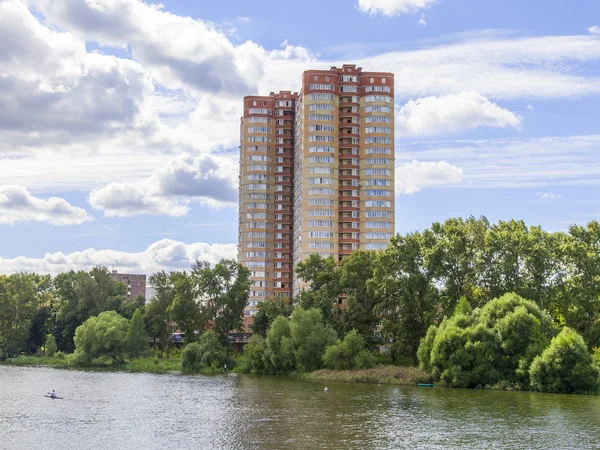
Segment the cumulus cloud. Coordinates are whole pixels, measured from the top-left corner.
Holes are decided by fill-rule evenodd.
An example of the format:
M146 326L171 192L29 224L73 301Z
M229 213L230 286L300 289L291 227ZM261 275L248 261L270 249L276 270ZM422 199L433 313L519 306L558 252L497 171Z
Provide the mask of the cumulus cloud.
M588 29L589 32L594 35L600 35L600 27L596 25L589 28Z
M419 25L425 26L427 25L427 21L426 21L424 13L423 15L422 13L418 22Z
M152 244L142 252L132 253L108 249L99 250L91 248L76 252L66 254L62 252L47 253L41 258L32 258L20 257L9 259L0 257L0 273L8 274L23 271L54 275L63 272L71 270L88 270L98 265L109 267L117 271L149 274L162 270L189 269L192 263L198 259L214 264L225 258L237 258L237 244L210 244L199 242L189 244L169 239L163 239Z
M502 128L509 127L519 128L522 120L513 113L493 103L475 91L437 97L433 96L409 101L396 111L396 131L398 135L429 135L453 132L485 126Z
M409 13L432 6L438 0L358 0L358 9L363 12L373 15L378 14L393 16Z
M398 165L395 170L395 188L397 197L404 194L411 195L419 191L424 187L437 186L460 183L463 179L463 170L444 161L434 162L425 162L415 160Z
M213 207L231 206L237 203L237 166L233 159L223 157L206 155L198 157L182 155L172 160L165 168L158 169L148 178L133 182L115 182L91 192L89 202L94 209L101 210L109 217L125 217L143 214L163 214L175 216L182 216L188 213L188 204L192 199Z
M62 198L52 197L46 199L42 199L31 195L25 187L12 185L0 186L0 224L13 224L19 222L47 222L53 225L78 225L86 221L93 220L83 208L75 207Z
M154 90L150 76L138 62L95 53L87 53L84 41L73 34L50 29L38 22L28 10L24 2L8 0L0 2L0 102L0 130L8 141L15 134L25 141L43 141L64 139L61 133L68 131L71 137L102 134L109 135L125 131L154 129L157 125L154 116L145 109L144 101Z
M220 29L210 22L176 15L165 11L161 5L152 5L139 0L114 0L108 1L86 0L36 0L36 4L46 16L48 21L64 29L72 30L88 40L94 40L103 45L129 47L133 57L151 70L160 83L175 88L187 86L203 92L218 93L222 95L238 96L256 90L256 81L262 74L262 61L266 55L261 47L251 42L235 46Z

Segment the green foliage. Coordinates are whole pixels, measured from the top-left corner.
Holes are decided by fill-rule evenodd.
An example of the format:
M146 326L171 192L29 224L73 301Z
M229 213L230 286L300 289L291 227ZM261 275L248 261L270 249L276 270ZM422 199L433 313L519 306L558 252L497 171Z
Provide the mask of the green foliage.
M56 294L56 301L54 305L55 325L55 335L59 349L71 352L74 348L74 337L77 327L90 317L96 316L105 311L120 311L122 305L126 300L126 286L112 279L107 268L103 267L96 267L89 272L77 272L71 271L57 275L53 281L54 290Z
M293 343L296 369L300 371L312 371L322 367L323 363L322 359L326 348L336 342L337 335L333 329L324 324L320 310L316 309L305 310L300 307L295 309L291 316L290 325L291 338Z
M472 314L473 310L472 306L471 305L465 296L464 296L462 297L461 297L454 311L454 315L459 315L459 314L468 316L468 315Z
M192 267L192 274L196 278L199 302L201 314L205 323L212 322L212 328L222 343L227 343L229 332L242 329L242 313L248 301L250 282L250 271L235 260L231 259L223 259L212 268L207 262L196 262Z
M123 302L120 307L119 313L124 317L129 320L132 318L135 311L139 309L143 314L145 306L146 300L144 295L140 294L134 299L128 299Z
M424 338L422 338L417 354L419 362L419 369L420 369L427 373L432 373L431 360L431 354L436 336L438 331L438 327L434 325L431 325L428 330Z
M89 364L93 359L105 357L110 357L113 362L123 362L127 348L127 334L129 327L128 321L124 318L114 311L107 311L90 318L77 328L74 339L76 348L75 353L76 361L81 364Z
M286 298L277 298L271 299L259 303L257 307L259 311L254 316L254 320L250 327L253 332L262 336L265 337L269 328L275 319L279 316L283 316L287 317L291 314L292 310L291 302Z
M480 310L476 309L469 314L463 314L465 307L457 308L457 313L449 319L444 319L439 328L430 327L426 336L421 342L419 357L421 369L429 373L437 380L441 380L452 386L461 387L472 387L492 385L502 382L517 384L523 388L529 387L529 367L532 361L546 347L554 333L551 318L533 302L524 299L515 294L507 294L488 303Z
M357 330L351 330L345 337L343 341L338 340L336 344L327 347L323 359L325 367L335 370L342 370L372 368L375 364L375 358L370 351L365 350L365 339L359 334Z
M247 345L244 348L244 353L248 367L248 370L253 373L265 373L265 353L267 349L267 344L265 338L259 334L255 334L250 337Z
M214 331L210 330L202 335L197 343L190 343L184 348L182 356L182 370L187 373L196 373L207 369L220 370L226 365L233 366L233 361L232 359Z
M21 273L8 276L0 275L0 360L17 355L26 345L32 321L36 313L39 292L37 288L35 275Z
M377 252L371 251L356 251L344 260L339 270L339 282L341 290L346 294L343 311L341 316L344 333L347 333L352 330L356 330L364 338L367 347L373 347L381 341L375 335L376 324L379 319L375 309L380 300L373 291L367 288L367 283L373 276L377 260Z
M130 357L139 357L147 353L149 348L148 339L148 335L146 331L143 317L141 312L138 308L134 313L130 321L127 333L127 343L128 353Z
M431 276L424 268L423 249L426 244L426 237L418 233L412 233L404 237L399 235L393 238L387 249L378 256L373 278L368 281L368 287L373 296L380 300L374 311L382 316L382 330L387 340L398 344L393 347L409 349L415 367L418 363L417 354L420 340L425 334L434 317L434 308L436 293ZM392 352L392 358L397 359L397 352Z
M266 347L263 359L266 373L272 373L274 374L291 372L295 368L294 351L291 338L290 324L288 319L282 316L278 316L267 333L266 342Z
M577 332L565 326L560 333L552 339L551 344L545 349L541 355L537 356L531 364L530 373L532 387L542 392L561 393L596 393L599 387L598 382L599 371L594 364L583 339Z
M327 323L336 327L339 325L337 319L339 311L338 302L338 298L342 292L340 285L340 273L337 269L337 261L331 256L327 258L322 258L319 254L313 253L305 260L298 263L295 267L295 272L303 281L309 285L309 289L302 291L296 299L301 307L306 310L315 308L320 310L323 319Z
M52 357L56 354L57 350L57 346L55 338L52 334L48 334L46 337L45 344L44 343L45 350L44 354L48 357Z

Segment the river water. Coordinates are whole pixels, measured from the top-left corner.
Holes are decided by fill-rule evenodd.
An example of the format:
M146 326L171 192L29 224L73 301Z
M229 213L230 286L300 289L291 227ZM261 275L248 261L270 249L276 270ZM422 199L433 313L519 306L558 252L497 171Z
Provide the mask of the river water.
M178 449L449 449L458 448L481 449L569 449L600 448L600 397L574 396L432 388L397 387L382 385L328 383L329 392L324 392L324 383L294 381L287 377L233 375L223 376L193 376L74 371L43 368L0 366L0 449ZM42 396L54 388L64 400L53 400Z

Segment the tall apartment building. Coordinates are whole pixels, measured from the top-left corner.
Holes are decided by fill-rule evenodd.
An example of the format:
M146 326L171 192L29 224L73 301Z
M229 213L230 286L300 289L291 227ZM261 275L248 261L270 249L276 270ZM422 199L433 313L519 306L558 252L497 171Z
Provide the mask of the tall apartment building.
M284 91L266 96L249 96L244 98L244 113L241 121L239 233L239 261L250 269L252 282L249 303L245 312L245 327L250 323L258 302L278 296L291 297L301 292L304 283L294 275L293 266L314 253L341 261L355 250L380 250L386 247L394 231L394 77L392 73L366 72L352 64L339 68L333 67L329 70L310 70L303 73L300 94Z

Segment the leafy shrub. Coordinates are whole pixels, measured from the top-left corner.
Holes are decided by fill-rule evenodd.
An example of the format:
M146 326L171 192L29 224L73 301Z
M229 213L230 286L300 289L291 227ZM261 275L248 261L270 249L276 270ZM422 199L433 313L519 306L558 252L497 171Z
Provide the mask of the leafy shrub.
M56 341L54 335L50 334L49 333L46 337L44 346L45 348L45 356L49 357L53 357L55 354L57 350L57 346Z
M376 363L376 359L372 352L368 350L364 349L359 352L354 359L354 369L369 369L375 367Z
M375 366L375 357L369 352L365 350L365 339L359 334L357 330L351 330L345 337L343 341L338 340L336 344L327 347L323 357L323 362L327 368L335 370L347 370L355 368L369 368Z
M530 370L531 384L535 389L543 392L560 393L595 393L598 389L598 378L599 372L594 364L583 339L577 332L565 326L558 335L552 339L551 343L542 353L533 360Z
M548 344L555 332L550 316L533 302L524 299L515 294L507 294L497 299L493 300L480 309L471 310L467 300L461 300L453 316L443 320L438 329L431 327L421 343L418 353L421 369L429 373L436 380L444 380L449 386L462 387L472 387L494 385L502 381L524 388L529 387L529 368L535 356L539 355Z
M219 370L226 364L230 366L234 365L232 359L214 331L210 330L202 335L197 343L188 344L184 349L182 355L182 371L189 373L193 373L208 369Z
M296 370L303 371L312 371L321 368L323 364L323 356L327 347L335 343L337 336L335 331L330 327L324 324L321 310L317 309L311 309L305 310L301 308L296 308L292 314L290 321L290 331L294 352Z
M253 373L263 373L265 369L265 365L264 358L267 347L266 340L259 334L253 334L244 349L244 354L246 358L246 362L248 366L248 370Z
M79 364L85 364L89 363L94 359L104 356L110 357L116 362L123 362L127 345L127 333L129 328L129 324L127 320L114 311L107 311L88 319L81 325L77 327L74 340L76 348L75 351L75 361Z
M64 360L66 357L66 355L61 351L57 351L53 356L55 359Z

